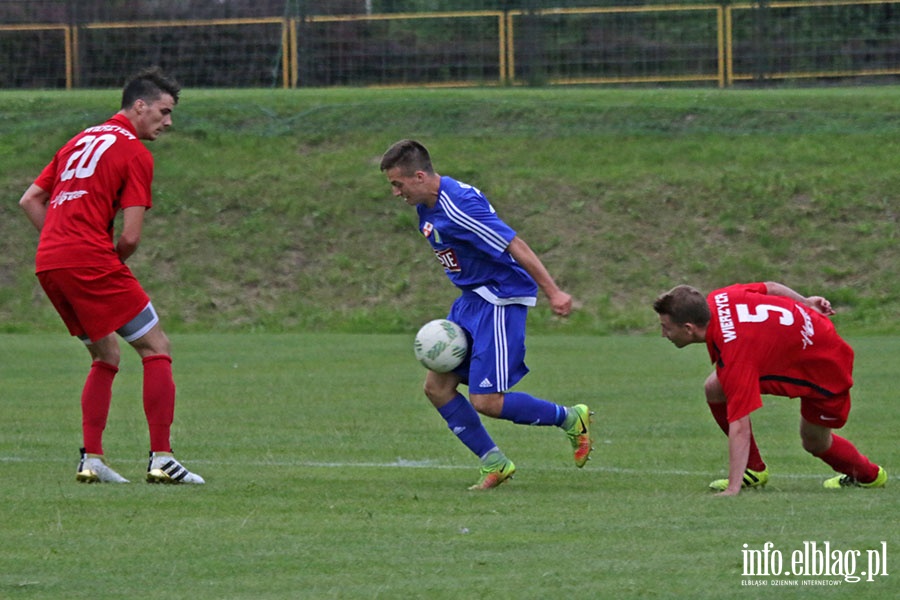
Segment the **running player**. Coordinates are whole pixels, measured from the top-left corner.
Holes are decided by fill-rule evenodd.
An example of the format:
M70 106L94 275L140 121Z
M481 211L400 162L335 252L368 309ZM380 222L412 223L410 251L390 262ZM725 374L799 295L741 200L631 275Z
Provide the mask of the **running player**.
M102 441L111 402L113 380L118 371L120 356L117 334L134 347L143 360L143 405L149 428L150 456L146 478L151 483L205 483L200 476L189 471L173 457L169 437L174 415L175 386L172 374L170 345L152 303L124 261L134 253L140 241L145 211L151 208L152 156L141 140L151 141L170 126L180 87L156 68L139 73L124 86L120 111L104 123L81 132L62 147L20 199L20 205L40 234L36 257L36 272L40 283L72 335L82 339L93 360L81 396L83 443L76 481L122 483L128 481L105 463ZM114 219L120 210L123 214L123 227L118 240L114 240Z
M380 167L387 177L393 193L417 209L420 231L430 243L447 276L462 291L446 317L466 330L471 352L461 366L451 373L427 372L424 388L425 394L447 423L449 428L481 461L481 480L469 489L485 490L498 486L512 476L516 467L499 449L483 426L478 413L520 424L559 427L566 432L573 448L576 466L581 467L588 461L592 446L590 431L591 410L584 404L566 407L520 392L508 391L529 372L525 362L525 324L528 307L535 305L538 287L547 295L554 314L567 317L572 307L572 297L558 287L539 259L524 241L496 215L494 209L478 189L434 171L428 151L420 142L404 139L392 145L383 155ZM469 401L458 390L460 383L469 386Z
M727 480L713 481L710 487L726 496L737 495L742 488L764 486L769 478L769 473L759 454L751 429L750 414L762 406L761 393L801 399L800 434L803 448L842 474L824 481L825 488L859 487L868 488L884 487L888 476L883 468L871 462L848 441L831 431L845 426L851 405L849 391L852 385L853 350L836 332L828 316L835 314L829 301L819 296L804 297L782 283L735 284L715 291L705 297L691 286L678 286L657 298L653 306L659 317L663 336L679 348L694 343L706 343L715 370L706 381L706 394L710 409L716 421L729 438L729 475Z

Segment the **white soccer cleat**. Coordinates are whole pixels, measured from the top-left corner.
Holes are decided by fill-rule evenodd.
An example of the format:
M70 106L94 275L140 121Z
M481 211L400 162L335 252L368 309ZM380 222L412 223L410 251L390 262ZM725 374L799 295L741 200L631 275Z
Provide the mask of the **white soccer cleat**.
M187 470L174 456L172 453L164 452L151 452L146 479L148 483L179 484L204 484L205 480L200 476Z
M107 465L102 455L92 454L87 454L83 447L81 450L81 458L76 476L76 481L84 483L128 483L128 480L124 478Z

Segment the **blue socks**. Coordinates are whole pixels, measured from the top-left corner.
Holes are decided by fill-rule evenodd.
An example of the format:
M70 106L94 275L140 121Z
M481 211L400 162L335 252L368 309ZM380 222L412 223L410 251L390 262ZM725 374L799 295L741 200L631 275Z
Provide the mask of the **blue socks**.
M484 459L489 452L498 448L482 424L479 414L465 397L458 393L452 400L438 410L450 429L464 445L480 458ZM565 407L521 392L507 392L505 396L500 418L519 424L542 426L565 426L569 414Z
M523 392L506 392L500 418L520 424L539 426L563 426L567 416L567 411L565 407L545 400L540 399Z
M445 420L450 430L459 438L461 442L480 458L484 457L486 454L497 447L484 427L477 412L474 408L462 394L457 394L455 398L437 410Z

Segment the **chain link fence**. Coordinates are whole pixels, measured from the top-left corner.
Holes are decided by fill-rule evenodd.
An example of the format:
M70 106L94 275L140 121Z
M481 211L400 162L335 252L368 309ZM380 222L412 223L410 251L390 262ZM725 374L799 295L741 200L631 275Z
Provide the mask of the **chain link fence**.
M895 81L900 72L900 0L842 0L730 3L557 0L551 3L534 0L166 0L144 1L48 0L0 1L0 89L118 87L129 73L148 65L160 65L189 87L429 86L602 84L759 85L782 81Z

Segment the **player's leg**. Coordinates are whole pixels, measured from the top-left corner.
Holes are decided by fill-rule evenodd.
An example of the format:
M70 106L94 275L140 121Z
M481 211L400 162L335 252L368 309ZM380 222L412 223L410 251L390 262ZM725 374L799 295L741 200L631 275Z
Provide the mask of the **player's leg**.
M160 326L158 316L151 303L147 304L140 313L117 331L137 352L142 359L143 371L143 405L150 435L150 460L148 465L147 482L152 483L185 483L200 484L205 483L202 477L187 470L173 455L170 441L171 429L174 417L176 390L173 376L170 341Z
M477 351L473 351L469 373L470 383L470 399L476 410L482 414L519 424L535 426L558 426L566 432L571 441L577 466L582 467L589 458L592 447L590 432L591 411L585 404L568 407L522 392L507 391L529 372L525 362L525 320L527 316L527 307L518 305L495 306L485 303L484 317L478 325L479 329L476 339L484 340Z
M495 487L512 476L515 470L514 464L501 452L488 433L475 409L457 389L461 378L455 373L439 373L427 371L424 388L425 395L443 418L454 435L479 458L482 464L482 479L471 489L487 489Z
M465 446L471 450L477 457L482 458L492 450L496 449L496 445L484 427L475 409L457 389L460 381L458 376L454 373L438 373L428 370L425 381L424 390L426 396L446 422L449 428Z
M822 403L822 400L801 399L800 435L803 447L806 451L820 459L842 475L826 480L823 485L828 488L857 487L884 487L888 476L883 468L872 462L857 449L850 441L833 433L832 428L841 428L846 422L850 402L849 393Z
M83 388L81 398L83 439L85 452L103 456L102 436L106 426L111 403L113 381L118 371L120 352L115 333L85 345L92 358L91 367Z
M481 480L469 489L481 490L493 488L508 480L515 471L515 466L495 444L485 429L475 408L458 390L459 384L466 384L471 391L473 378L484 384L483 364L479 357L483 356L485 346L492 344L490 337L490 328L485 329L484 322L490 322L491 305L475 294L463 293L453 304L447 318L456 323L465 330L469 341L469 352L460 366L451 373L441 374L429 371L426 380L425 393L445 420L451 430L481 460Z
M83 443L80 460L76 473L76 480L87 483L102 482L121 483L128 482L105 463L102 439L107 422L111 401L113 381L118 371L119 359L119 347L114 335L102 335L89 320L87 324L94 334L96 342L91 342L82 317L90 315L94 310L93 300L97 294L90 293L89 287L79 275L78 270L57 269L37 274L38 278L48 297L72 335L83 341L92 358L91 366L83 387L81 397Z
M154 452L171 452L170 439L171 426L174 419L175 395L175 387L172 371L172 361L169 341L159 325L157 317L155 323L140 338L128 340L142 358L143 372L143 405L150 432L150 450ZM153 313L152 304L144 312Z
M724 391L718 379L715 370L706 379L704 386L704 391L708 407L714 419L724 433L728 436L729 426L727 415L727 406ZM751 435L747 469L745 471L742 487L746 488L753 487L762 487L768 482L769 476L766 465L761 456L754 437L751 423ZM724 491L727 487L728 479L716 479L709 484L710 489L717 491Z
M76 475L76 481L88 483L102 482L107 483L125 483L129 482L106 464L102 441L111 404L113 382L118 371L119 357L119 347L114 334L104 337L92 343L85 339L86 346L93 360L83 388L81 397L83 444L81 451L81 458Z

